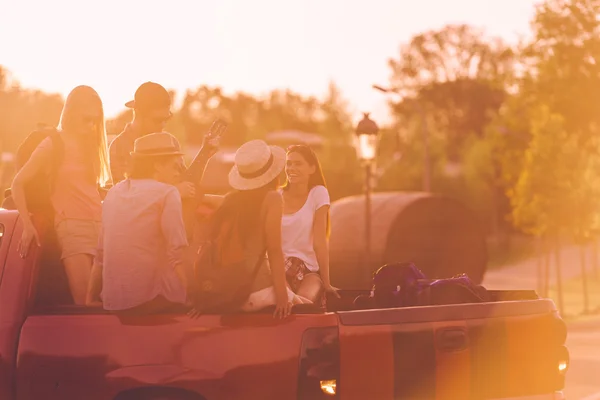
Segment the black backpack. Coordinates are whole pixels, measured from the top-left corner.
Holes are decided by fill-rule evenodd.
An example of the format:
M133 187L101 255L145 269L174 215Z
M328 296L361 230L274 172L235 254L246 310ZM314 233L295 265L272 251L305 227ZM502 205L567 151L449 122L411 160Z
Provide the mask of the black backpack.
M66 276L60 257L60 248L54 227L54 211L50 201L58 169L64 158L64 144L58 131L52 127L42 127L30 133L17 149L16 162L17 171L21 169L30 158L32 154L42 141L49 137L52 142L53 155L49 173L42 171L24 186L28 210L35 216L45 220L44 231L40 232L42 243L40 258L40 269L37 281L44 283L37 288L35 301L36 305L48 306L57 305L74 304ZM16 209L10 189L6 189L2 207L6 209Z
M50 200L53 189L57 171L63 160L64 156L64 144L56 128L50 127L43 127L31 132L18 148L16 156L16 164L17 170L22 169L41 142L49 137L52 142L53 155L51 164L49 174L45 171L41 171L30 181L25 186L25 195L27 202L28 211L34 214L41 215L53 221L54 212ZM4 209L16 209L12 196L11 189L6 189L2 206Z

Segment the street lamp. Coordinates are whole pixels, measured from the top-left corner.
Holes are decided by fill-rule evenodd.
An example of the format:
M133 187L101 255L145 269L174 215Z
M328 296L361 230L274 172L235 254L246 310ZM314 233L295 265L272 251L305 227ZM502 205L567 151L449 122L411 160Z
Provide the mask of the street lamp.
M371 201L372 179L373 166L377 152L377 148L379 128L375 122L369 118L369 113L364 113L363 119L358 124L356 130L356 149L358 158L362 161L365 167L365 261L367 274L369 279L371 274Z
M377 144L379 129L376 123L369 118L369 113L363 113L363 119L358 124L356 130L356 137L357 141L356 148L358 158L365 163L370 163L375 159L377 148Z

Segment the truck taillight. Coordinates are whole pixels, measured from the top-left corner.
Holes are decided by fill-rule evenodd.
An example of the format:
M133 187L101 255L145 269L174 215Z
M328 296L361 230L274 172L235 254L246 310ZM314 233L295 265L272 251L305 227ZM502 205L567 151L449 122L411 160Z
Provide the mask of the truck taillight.
M339 398L340 380L339 382L340 368L339 332L337 327L325 327L323 328L311 328L306 330L303 335L301 347L298 384L298 400L302 400L335 399Z
M570 356L567 348L563 345L557 349L556 360L556 367L558 372L556 386L555 385L556 390L562 390L564 387L566 374L569 367L570 361Z

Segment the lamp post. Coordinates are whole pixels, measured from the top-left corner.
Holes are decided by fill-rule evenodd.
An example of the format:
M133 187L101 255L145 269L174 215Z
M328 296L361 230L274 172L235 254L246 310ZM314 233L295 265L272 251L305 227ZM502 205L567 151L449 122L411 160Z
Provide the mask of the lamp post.
M356 130L356 149L359 160L364 164L365 170L365 259L366 269L370 280L371 266L371 197L372 183L373 163L375 159L377 150L377 145L379 129L376 123L370 119L368 113L364 113L363 119L358 124Z

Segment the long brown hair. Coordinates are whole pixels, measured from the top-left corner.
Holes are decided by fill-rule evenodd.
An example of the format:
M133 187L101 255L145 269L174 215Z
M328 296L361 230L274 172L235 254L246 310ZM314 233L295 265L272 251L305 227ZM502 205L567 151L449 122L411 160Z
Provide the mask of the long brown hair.
M315 168L315 172L309 176L308 183L308 190L310 191L313 187L321 185L327 188L327 186L321 165L316 154L312 148L307 145L302 144L298 145L292 145L287 148L287 154L296 153L300 154L302 157L310 166ZM330 234L330 213L328 209L326 232L328 238ZM286 182L282 188L284 191L289 190L290 184L286 177Z
M229 218L235 218L238 225L237 228L243 242L246 243L251 236L255 235L260 223L261 208L268 192L276 190L279 184L279 177L276 177L273 181L259 188L251 190L235 191L226 195L221 205L213 215L210 223L211 229L214 233L218 230L222 223L226 222Z
M74 88L68 95L62 110L58 127L61 130L70 131L82 113L82 105L91 100L94 105L100 110L101 121L97 125L95 144L92 161L97 182L100 186L104 186L111 181L111 176L108 153L107 140L103 108L102 102L97 92L91 87L85 85L81 85Z

